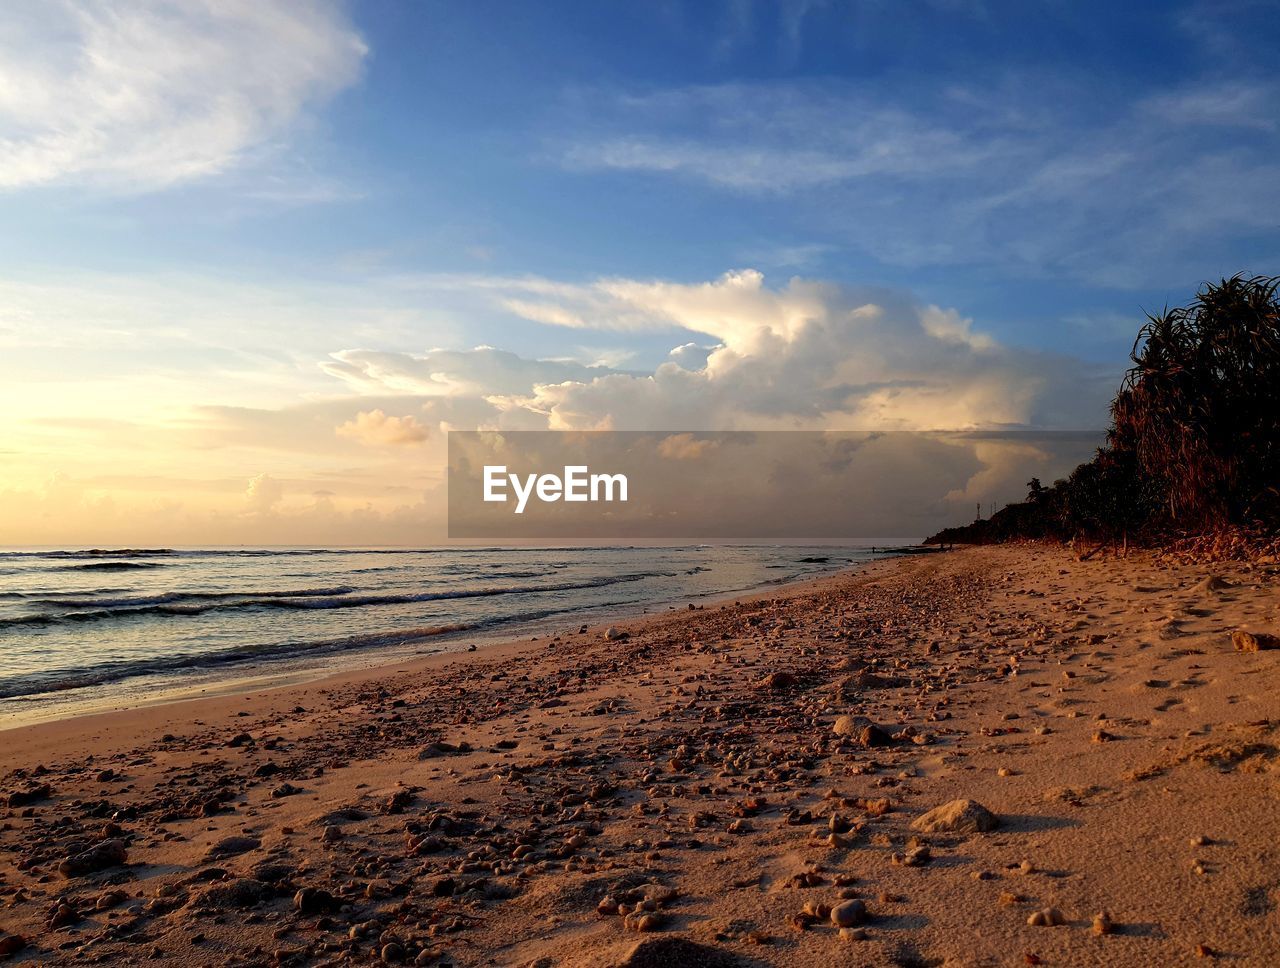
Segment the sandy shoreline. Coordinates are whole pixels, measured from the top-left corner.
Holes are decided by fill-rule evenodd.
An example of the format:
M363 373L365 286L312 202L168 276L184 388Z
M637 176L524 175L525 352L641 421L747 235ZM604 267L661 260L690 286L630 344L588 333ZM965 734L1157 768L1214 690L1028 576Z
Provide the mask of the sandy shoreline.
M554 634L582 627L572 611L515 624L511 627L474 628L442 636L409 637L380 646L312 655L304 651L290 657L220 667L193 666L185 676L141 676L100 685L0 699L0 733L28 726L137 710L146 707L212 699L221 696L247 696L259 692L315 684L331 679L375 677L394 669L415 668L423 661L485 649L510 647L513 643L544 640ZM896 556L859 562L827 573L741 589L710 593L700 592L676 602L670 598L610 607L592 607L583 617L593 631L615 621L638 621L684 607L690 600L703 606L784 594L847 573L885 564ZM383 637L393 641L396 633L388 632Z
M3 793L16 795L0 832L0 927L30 942L14 959L190 964L361 963L379 959L467 965L762 964L1179 964L1205 955L1258 966L1280 962L1277 784L1280 652L1235 653L1232 629L1278 630L1275 566L1171 565L1146 556L1077 562L1065 550L994 548L896 560L727 604L620 623L630 638L607 642L598 630L433 656L253 693L180 702L5 730ZM922 813L961 796L984 804L1000 821L988 832L910 829ZM866 920L839 934L825 909L857 898ZM1104 910L1115 930L1095 936L1090 924ZM883 732L841 723L839 716L867 717Z

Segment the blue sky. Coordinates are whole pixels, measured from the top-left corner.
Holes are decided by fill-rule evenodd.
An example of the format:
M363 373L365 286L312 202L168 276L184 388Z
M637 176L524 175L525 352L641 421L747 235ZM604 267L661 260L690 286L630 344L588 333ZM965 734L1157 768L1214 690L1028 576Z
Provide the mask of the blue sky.
M1152 3L754 0L630 3L403 2L195 3L19 2L0 31L0 244L0 373L9 383L10 453L25 455L24 487L61 473L103 497L110 475L69 427L110 418L120 433L194 433L226 463L228 481L291 471L264 427L323 422L310 459L353 462L357 446L415 445L447 425L621 426L687 417L692 424L1100 426L1144 309L1185 301L1203 279L1280 266L1280 2ZM298 471L297 494L336 490ZM193 477L214 488L210 464Z

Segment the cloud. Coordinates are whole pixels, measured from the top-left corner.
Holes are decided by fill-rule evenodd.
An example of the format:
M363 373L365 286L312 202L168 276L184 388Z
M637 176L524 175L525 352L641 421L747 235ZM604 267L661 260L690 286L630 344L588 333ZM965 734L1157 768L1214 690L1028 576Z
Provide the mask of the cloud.
M1112 381L1078 360L1003 346L957 311L921 303L906 293L797 278L771 288L760 271L744 268L701 283L607 277L588 283L566 283L532 277L475 279L476 295L536 322L574 329L674 334L671 356L649 372L617 370L562 361L532 360L488 347L421 354L351 350L335 353L324 369L364 392L394 392L487 403L492 417L481 426L544 427L555 429L958 429L1012 427L1078 428L1103 425ZM436 281L451 290L462 284L456 276ZM431 278L417 282L429 290Z
M0 449L12 449L0 494L0 523L19 540L122 540L132 527L161 543L403 541L440 517L439 489L449 430L629 429L670 431L799 429L878 430L1102 427L1117 377L1077 359L1008 346L958 308L932 305L907 291L843 285L815 278L772 278L746 267L703 281L614 277L572 281L534 276L369 277L357 293L335 283L271 287L211 278L196 287L81 279L69 293L50 283L29 290L0 282L0 293L14 293L1 318L12 325L0 398L10 418L0 430ZM417 350L421 334L458 339L435 322L441 304L459 318L490 322L494 337L521 341L522 352L492 347ZM563 357L598 339L636 350L624 368ZM62 470L80 491L44 487L52 469ZM983 480L991 488L1017 476L1011 466Z
M363 392L389 391L427 396L454 397L487 397L527 393L534 385L589 379L612 371L606 366L592 366L565 360L532 360L489 346L481 346L468 351L434 350L421 354L355 349L336 352L320 364L324 371Z
M284 498L284 489L282 484L268 474L262 473L251 479L245 492L246 506L250 512L260 514L267 514Z
M429 438L428 430L412 415L390 416L380 409L358 412L354 418L338 426L335 432L340 436L348 437L368 446L400 446L420 444Z
M98 185L126 191L148 191L225 172L286 139L311 110L357 80L367 47L338 4L327 0L196 0L184 3L155 0L115 3L104 0L20 0L16 9L7 8L5 29L0 32L0 187L11 189L60 182Z
M1164 286L1202 277L1221 256L1235 270L1233 244L1271 230L1280 192L1280 82L1234 69L1229 83L1211 74L1156 88L1124 90L1095 77L1030 72L932 87L925 80L888 87L849 81L779 81L695 86L639 93L607 91L577 96L552 155L567 170L662 178L723 193L738 203L776 214L815 243L854 245L884 264L907 267L993 265L1003 274L1063 276L1121 288Z

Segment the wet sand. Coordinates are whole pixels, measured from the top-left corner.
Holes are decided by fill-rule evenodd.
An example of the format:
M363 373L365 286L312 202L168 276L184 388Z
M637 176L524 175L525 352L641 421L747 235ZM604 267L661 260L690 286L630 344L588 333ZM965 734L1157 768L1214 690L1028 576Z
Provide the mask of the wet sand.
M242 696L222 696L3 731L1 791L9 798L0 827L0 949L16 962L207 965L398 963L473 965L1168 965L1216 960L1241 965L1280 964L1280 688L1280 651L1237 652L1232 631L1280 632L1276 564L1176 564L1148 554L1081 561L1064 549L989 548L902 559L754 598L619 623L611 639L595 627Z

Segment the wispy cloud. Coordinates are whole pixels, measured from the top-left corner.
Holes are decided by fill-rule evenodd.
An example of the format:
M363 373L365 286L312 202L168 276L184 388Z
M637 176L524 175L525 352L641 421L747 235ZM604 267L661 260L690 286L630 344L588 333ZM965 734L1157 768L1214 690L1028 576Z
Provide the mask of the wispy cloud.
M1228 82L1212 77L1121 96L1088 78L1027 75L992 83L874 88L855 83L785 81L691 87L638 94L599 91L560 142L559 163L569 170L663 177L712 188L751 205L780 210L811 238L860 247L883 263L908 267L985 264L1022 275L1067 276L1118 287L1163 285L1201 276L1213 252L1226 252L1231 242L1272 228L1280 193L1280 87L1273 78L1242 75Z
M54 183L73 183L141 193L225 172L279 146L305 119L308 111L357 80L367 46L333 0L211 0L183 3L150 0L118 4L104 0L23 0L6 8L4 29L0 30L0 187L11 189Z

